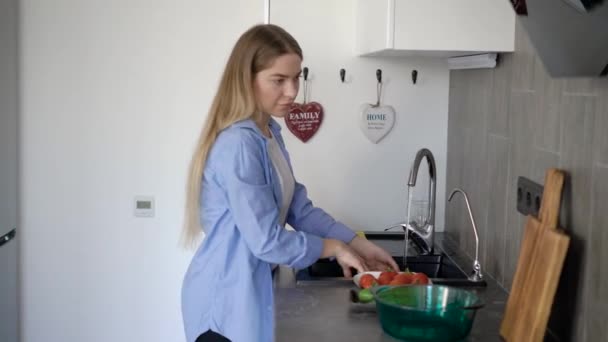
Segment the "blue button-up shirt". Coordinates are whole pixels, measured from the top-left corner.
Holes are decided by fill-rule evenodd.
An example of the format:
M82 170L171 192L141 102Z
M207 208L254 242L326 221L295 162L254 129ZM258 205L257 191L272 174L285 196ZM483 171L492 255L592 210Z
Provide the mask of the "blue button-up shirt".
M206 236L193 258L184 279L182 291L182 311L187 341L194 342L200 334L210 329L225 336L234 342L274 341L274 320L271 264L283 264L297 269L308 267L321 256L323 245L322 238L338 239L348 243L355 237L354 232L312 204L303 185L296 181L293 198L288 212L287 221L296 231L288 231L278 223L282 192L277 171L272 164L267 151L267 139L252 120L244 120L234 124L220 133L208 156L203 173L200 214ZM291 166L278 123L271 118L270 128L288 162Z

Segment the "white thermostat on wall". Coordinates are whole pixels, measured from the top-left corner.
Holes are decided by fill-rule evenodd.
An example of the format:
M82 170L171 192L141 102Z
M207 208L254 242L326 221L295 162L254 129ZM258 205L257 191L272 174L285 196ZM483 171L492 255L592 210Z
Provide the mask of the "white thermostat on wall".
M135 196L134 211L134 215L137 217L153 217L154 215L155 207L154 202L154 198L150 196Z

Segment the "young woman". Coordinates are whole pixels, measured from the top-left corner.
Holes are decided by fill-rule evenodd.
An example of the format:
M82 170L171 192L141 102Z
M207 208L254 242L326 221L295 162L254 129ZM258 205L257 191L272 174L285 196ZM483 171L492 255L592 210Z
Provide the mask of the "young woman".
M294 38L280 27L272 25L258 25L245 32L236 43L228 61L193 157L188 181L184 237L188 243L195 244L204 228L205 238L195 254L184 279L182 293L182 312L188 342L219 341L249 342L254 341L272 341L274 337L273 295L271 270L274 264L283 264L295 268L305 268L320 258L335 257L347 277L352 276L351 267L360 272L370 269L384 270L398 267L388 253L371 242L356 236L354 232L311 203L304 186L295 180L278 124L272 117L281 118L286 115L298 92L303 53ZM284 229L287 222L296 231Z

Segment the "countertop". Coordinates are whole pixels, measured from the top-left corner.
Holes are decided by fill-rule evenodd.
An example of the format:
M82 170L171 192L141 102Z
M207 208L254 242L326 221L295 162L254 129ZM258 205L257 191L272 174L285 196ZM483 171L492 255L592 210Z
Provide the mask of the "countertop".
M398 341L382 331L375 311L361 305L353 304L349 301L349 290L356 287L350 280L301 284L296 284L291 269L280 267L275 274L275 297L276 341L304 342L315 341L349 341L363 341L367 342L380 341ZM485 306L477 312L472 330L465 342L485 342L502 341L499 335L499 328L508 295L491 277L484 275L487 284L486 288L466 288L477 293L485 301ZM472 267L472 260L459 250L456 245L443 234L439 232L436 236L436 244L462 268L469 273Z

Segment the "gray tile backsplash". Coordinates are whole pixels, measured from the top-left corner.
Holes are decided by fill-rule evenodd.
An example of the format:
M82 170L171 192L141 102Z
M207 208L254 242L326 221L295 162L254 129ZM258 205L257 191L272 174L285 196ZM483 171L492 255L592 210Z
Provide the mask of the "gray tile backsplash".
M488 190L487 194L489 199L487 202L488 206L485 217L483 212L478 212L478 216L485 218L480 221L480 225L485 226L486 236L482 241L485 248L482 248L484 271L490 273L498 282L503 283L505 266L504 260L506 244L506 210L507 210L505 194L507 190L509 165L508 167L509 143L507 138L489 134L487 145L488 176L486 185Z
M589 317L589 321L587 324L586 339L587 341L608 342L608 326L606 323L606 318L608 315L608 303L594 303L590 312Z
M513 62L513 57L510 53L506 55L500 56L498 63L500 67L495 69L493 72L493 78L492 93L489 105L490 109L488 113L488 125L487 129L489 133L504 137L507 137L509 133L509 106L510 98L503 95L511 89L512 79L511 66Z
M594 136L595 155L594 158L596 162L608 166L608 86L605 86L602 90L598 99L596 110L597 110L595 118L596 121L594 125L595 129Z
M506 246L504 259L505 267L504 281L503 286L509 291L511 287L519 253L519 246L523 232L524 217L516 211L516 187L513 185L516 184L517 178L514 170L509 167L509 175L505 197L507 203L506 224L505 231ZM488 221L488 225L493 224Z
M565 80L565 84L564 93L566 94L584 96L597 96L599 91L598 84L599 80L591 78L570 78Z
M555 152L559 152L560 134L560 99L562 95L564 87L564 80L555 80L550 77L545 70L539 58L536 58L535 75L535 102L536 108L534 109L537 121L534 127L538 128L535 134L535 146L548 151Z
M538 127L535 127L536 119L537 114L535 110L535 93L523 91L513 90L510 97L511 99L510 105L509 128L510 132L515 135L511 142L527 150L534 144L534 137Z
M562 112L561 116L562 128L560 169L569 171L569 181L565 185L563 202L568 210L562 211L561 222L565 229L581 241L585 241L588 236L589 230L591 202L591 188L593 160L593 127L595 115L595 97L570 96L562 96Z
M590 257L589 264L589 269L587 281L588 285L588 303L597 302L608 304L608 271L608 217L606 214L608 199L608 168L599 167L595 167L593 174L593 193L592 201L593 205L590 223L589 250Z
M504 287L510 289L517 262L523 230L527 218L517 213L515 202L517 177L524 176L542 184L546 168L558 167L567 173L559 222L572 238L552 311L549 327L559 341L608 342L608 325L604 323L608 312L608 175L608 79L555 79L548 75L529 41L525 32L518 23L516 31L516 53L501 56L498 67L494 69L455 71L451 73L448 133L448 158L447 191L459 186L469 193L472 206L480 229L482 267ZM474 252L474 240L465 210L461 203L448 203L446 211L446 231L461 243L464 250L472 256Z
M511 68L512 76L512 89L531 91L534 89L534 78L535 74L534 72L536 57L533 47L524 29L521 25L517 25L515 33L516 38L515 47L515 51L513 54L513 67Z

